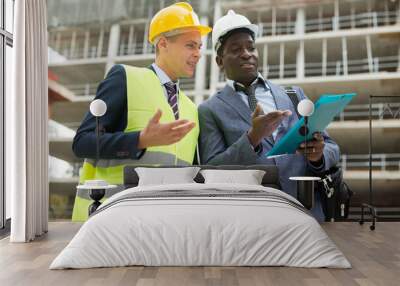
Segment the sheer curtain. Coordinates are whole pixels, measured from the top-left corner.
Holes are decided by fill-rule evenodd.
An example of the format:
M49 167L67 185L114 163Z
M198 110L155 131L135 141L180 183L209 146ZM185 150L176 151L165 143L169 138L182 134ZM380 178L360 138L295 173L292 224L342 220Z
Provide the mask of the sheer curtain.
M13 82L13 93L11 97L6 99L7 110L6 115L6 187L11 189L11 233L10 242L28 242L48 231L48 140L47 128L48 116L47 71L48 67L47 56L47 19L46 0L20 0L15 2L14 42L13 55L14 59Z

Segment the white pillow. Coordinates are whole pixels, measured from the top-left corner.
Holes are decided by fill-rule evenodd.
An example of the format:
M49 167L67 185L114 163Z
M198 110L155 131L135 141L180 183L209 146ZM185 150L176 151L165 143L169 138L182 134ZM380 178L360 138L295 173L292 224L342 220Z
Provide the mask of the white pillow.
M231 183L242 184L257 185L261 185L264 176L266 172L262 170L227 170L209 169L201 170L200 172L204 178L206 183Z
M141 186L156 185L175 184L194 183L194 179L200 169L199 167L188 167L166 168L154 168L138 167L134 169L138 175L139 179L138 185Z

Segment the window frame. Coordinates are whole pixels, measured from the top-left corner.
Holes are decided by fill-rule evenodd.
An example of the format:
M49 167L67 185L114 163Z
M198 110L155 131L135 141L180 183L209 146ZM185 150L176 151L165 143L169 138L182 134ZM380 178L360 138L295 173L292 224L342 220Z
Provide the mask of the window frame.
M7 219L6 214L6 199L5 176L5 125L5 100L6 84L5 80L6 68L6 58L10 55L6 55L7 46L13 49L13 34L7 31L6 30L6 17L5 13L6 7L6 0L0 0L0 11L1 15L0 28L0 97L0 168L0 237L4 236L8 234L10 230L10 219ZM16 1L12 0L13 9L12 10L14 14L15 2Z

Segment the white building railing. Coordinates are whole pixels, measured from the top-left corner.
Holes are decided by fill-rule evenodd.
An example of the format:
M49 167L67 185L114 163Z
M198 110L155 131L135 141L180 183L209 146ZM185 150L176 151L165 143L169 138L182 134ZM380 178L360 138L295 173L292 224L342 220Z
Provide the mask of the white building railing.
M109 30L103 30L101 34L89 35L85 38L85 32L81 31L77 32L75 31L63 32L54 30L49 32L49 46L56 50L62 56L68 60L102 58L107 57L107 49L109 38ZM309 19L304 22L305 33L334 31L336 26L342 30L360 28L388 26L398 23L399 15L399 11L386 11L379 11L334 17L330 17ZM262 22L256 23L260 29L259 36L284 35L295 34L296 30L296 21L291 20L279 22ZM153 54L155 49L148 43L132 41L128 44L128 39L123 36L121 31L118 55ZM206 47L211 48L211 46L208 42ZM48 61L52 62L52 58Z
M381 57L374 57L371 63L367 59L347 60L347 74L357 74L383 72L397 72L399 65L399 56L383 56ZM331 61L326 63L325 67L322 62L305 62L305 77L332 76L338 76L345 75L346 70L342 59L337 61ZM261 67L260 71L265 76L271 79L292 78L296 78L297 72L297 65L293 64L285 63L282 68L280 64L276 65L268 65L264 71Z
M387 103L371 104L371 118L374 120L397 119L400 119L400 102L394 102L392 103ZM361 105L351 105L347 106L345 110L338 115L335 119L336 121L355 120L369 120L369 104L363 104ZM400 95L398 100L400 101Z
M267 36L284 35L295 34L295 30L296 22L292 21L288 22L276 22L274 25L270 22L265 22L255 23L258 25L259 29L259 37Z
M373 154L372 157L371 163L373 170L386 171L400 171L400 153L394 153L390 154ZM350 155L342 154L341 159L339 165L342 167L343 171L354 169L361 170L369 170L369 154L354 155Z
M373 11L375 12L370 12L351 15L346 15L337 17L332 17L312 19L306 21L305 28L306 33L318 32L327 31L333 31L335 26L336 19L338 19L338 28L343 30L346 29L350 29L372 27L376 27L392 25L396 24L398 15L398 12L394 11Z
M370 65L367 59L355 60L347 60L347 74L358 74L382 72L397 72L399 65L399 56L387 56L385 57L375 57ZM305 77L341 76L345 75L344 70L343 61L337 61L327 62L326 67L324 67L322 62L305 62ZM270 79L297 78L297 65L287 63L283 65L269 65L264 68L260 66L259 70L266 78ZM219 73L219 80L220 83L225 81L225 77L223 73Z
M133 43L129 45L125 42L121 42L119 48L118 54L119 56L132 55L149 54L153 54L155 53L155 49L153 45L149 44L139 43Z
M398 13L397 11L375 11L373 12L362 13L351 15L345 15L337 17L333 16L329 17L310 19L306 20L304 25L305 29L305 33L323 32L335 30L335 23L338 23L338 29L344 30L349 29L373 27L377 27L393 25L397 23ZM283 22L262 22L256 23L259 27L259 37L267 36L284 35L295 34L296 30L295 31L296 21L285 21Z
M63 58L63 61L67 60L88 59L94 59L103 58L107 57L107 49L103 47L99 49L99 47L95 45L91 46L86 49L82 47L76 47L73 49L67 46L65 46L56 50L54 46L50 47L58 54L52 53L54 54L49 54L49 63L59 62L60 60L58 59Z

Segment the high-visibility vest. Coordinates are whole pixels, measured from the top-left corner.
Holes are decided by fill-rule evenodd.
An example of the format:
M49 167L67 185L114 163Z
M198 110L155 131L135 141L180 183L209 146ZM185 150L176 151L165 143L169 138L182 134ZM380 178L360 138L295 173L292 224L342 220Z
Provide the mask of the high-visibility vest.
M194 158L199 132L198 114L195 104L179 89L178 99L179 119L186 119L190 121L195 122L196 126L183 138L178 142L171 145L148 147L143 155L139 160L125 159L102 159L98 160L92 159L85 159L80 176L80 183L83 184L86 180L97 179L101 179L106 181L110 184L123 185L123 170L126 165L188 165L192 164ZM124 132L130 132L143 130L154 115L157 109L162 110L162 115L160 119L160 123L167 123L175 120L173 111L167 100L162 86L156 74L151 70L147 68L142 68L124 65L126 74L127 94L127 125ZM72 219L74 221L83 221L87 219L88 215L88 206L92 202L85 190L77 190ZM106 193L106 198L114 193Z

